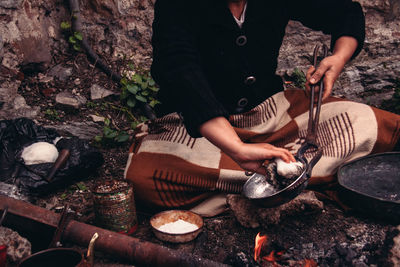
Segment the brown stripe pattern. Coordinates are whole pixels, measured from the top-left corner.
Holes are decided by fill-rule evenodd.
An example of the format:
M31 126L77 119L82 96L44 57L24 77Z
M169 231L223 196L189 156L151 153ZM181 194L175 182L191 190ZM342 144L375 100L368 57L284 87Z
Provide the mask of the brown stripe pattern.
M392 143L394 147L395 146L397 142L398 139L399 141L400 133L400 124L398 120L396 123L396 128L392 135L391 140L391 145Z
M209 177L188 175L181 173L176 173L172 171L155 170L153 176L153 181L155 189L160 199L165 207L176 207L188 202L193 196L198 195L216 188L217 181Z
M277 112L277 106L275 101L273 97L271 97L253 109L248 112L242 114L232 115L230 120L231 124L235 127L242 128L249 128L257 126L264 123L270 119L276 116Z
M319 124L318 129L317 137L317 141L320 145L323 151L323 156L339 158L345 158L349 156L355 149L355 137L354 130L351 123L349 116L347 112L339 114ZM308 131L304 129L299 132L299 137L304 139ZM311 156L306 153L307 156Z
M191 148L195 146L196 139L191 137L187 132L184 126L182 121L177 114L175 117L174 115L168 115L159 119L158 119L149 125L149 134L146 138L146 140L151 140L164 141L181 144L185 145Z

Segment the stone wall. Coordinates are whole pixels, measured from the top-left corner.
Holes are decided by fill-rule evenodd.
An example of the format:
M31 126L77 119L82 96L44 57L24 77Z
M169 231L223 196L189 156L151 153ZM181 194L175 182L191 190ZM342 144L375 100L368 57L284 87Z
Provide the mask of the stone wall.
M35 0L0 0L0 103L3 102L1 110L12 109L12 103L18 102L20 111L29 111L28 116L34 116L38 111L27 106L17 93L23 74L33 68L37 71L44 72L54 65L54 56L70 49L60 29L60 22L69 20L70 17L66 1L57 0L53 1ZM379 105L382 100L390 98L393 92L393 82L400 77L400 51L399 47L400 33L400 0L359 0L366 14L367 32L366 42L363 50L360 55L347 66L336 86L335 93L359 101ZM122 57L131 58L134 62L149 66L151 62L151 49L150 42L154 0L80 0L84 32L96 52L109 60L114 61ZM315 43L321 41L329 43L329 37L317 32L312 31L295 22L291 22L287 29L287 35L281 50L280 63L278 67L278 74L290 73L297 67L305 71L309 65L307 58L310 56Z
M362 5L366 19L366 40L362 51L359 56L348 64L335 86L335 94L342 95L350 99L379 106L384 99L390 99L393 93L394 83L396 79L400 79L400 0L359 0L358 2ZM287 28L287 34L283 45L281 49L281 54L278 69L279 74L291 73L294 67L299 66L305 73L310 64L308 59L311 55L316 42L323 42L329 45L330 38L321 33L312 31L304 27L299 23L295 22L291 22Z

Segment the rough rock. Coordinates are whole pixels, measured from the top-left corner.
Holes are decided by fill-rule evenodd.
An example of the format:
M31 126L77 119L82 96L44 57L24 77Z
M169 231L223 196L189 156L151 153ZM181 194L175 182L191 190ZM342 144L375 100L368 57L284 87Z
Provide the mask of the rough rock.
M0 244L4 244L8 246L7 251L7 258L9 259L13 262L17 262L23 258L28 256L31 255L31 245L29 241L25 238L21 237L18 233L8 228L4 227L0 227Z
M394 244L391 250L391 254L390 261L392 262L393 266L400 266L400 234L398 234L398 235L394 237L393 242ZM397 228L398 232L400 232L400 224Z
M101 130L97 123L91 122L69 122L68 124L60 125L51 125L45 126L45 127L54 129L62 135L67 136L75 136L81 139L87 140L91 140L97 135L101 134Z
M28 105L27 104L24 98L20 95L16 95L13 99L10 99L7 103L6 101L0 111L0 119L15 119L21 117L31 118L35 118L39 113L41 108L37 107L32 107Z
M9 102L13 100L17 95L18 88L21 82L15 81L6 80L0 83L0 101L5 102Z
M73 94L67 91L64 91L57 94L55 99L57 104L62 108L67 109L65 110L78 109L81 107L86 104L87 100L85 97L77 95L73 95Z
M72 74L73 73L73 69L70 67L64 67L60 64L58 64L50 69L48 73L49 76L53 76L62 81L66 81Z
M228 195L227 202L234 213L236 218L241 225L247 228L256 228L262 225L279 224L284 219L295 215L298 216L303 216L323 211L323 203L317 199L312 191L302 193L297 197L291 201L278 207L270 208L263 208L257 206L249 200L239 195Z
M89 115L92 119L94 122L104 122L105 120L105 118L101 116L99 116L92 114L93 115Z
M93 84L90 89L91 95L91 100L95 100L102 99L108 96L112 95L116 94L115 93L102 87L102 86L95 84Z
M0 7L7 8L16 8L20 7L22 3L25 0L0 0Z
M4 43L3 39L0 35L0 60L1 62L4 52L3 51Z
M363 50L357 58L348 63L334 87L334 94L344 96L349 99L377 106L381 104L383 100L390 99L394 91L395 86L394 81L400 77L400 70L399 66L400 58L400 51L399 47L400 43L400 2L396 0L379 1L361 0L357 1L362 5L366 19L366 39ZM316 43L320 42L330 45L330 37L319 32L312 31L297 22L290 22L286 30L286 36L281 48L277 73L283 76L285 74L291 74L296 67L305 72L311 64L309 60L311 57L313 49Z

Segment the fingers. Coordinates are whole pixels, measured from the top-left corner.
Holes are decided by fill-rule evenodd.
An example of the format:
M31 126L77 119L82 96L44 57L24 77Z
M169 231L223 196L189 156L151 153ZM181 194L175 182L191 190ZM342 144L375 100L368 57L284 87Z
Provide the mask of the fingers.
M284 161L288 163L290 162L294 162L296 161L293 155L287 150L282 148L277 148L276 146L276 148L270 151L269 154L271 157L276 158L280 158Z
M310 80L312 75L315 71L315 70L314 66L310 66L308 70L307 71L306 76L306 80L308 81Z
M265 175L265 169L262 165L267 161L275 158L279 158L288 163L296 161L293 155L286 149L274 146L270 144L264 143L254 143L252 144L245 144L245 146L241 153L239 157L232 157L239 165L242 168L247 171L260 173Z
M322 100L326 100L329 96L331 94L332 90L335 80L328 75L326 75L323 81L324 87L323 95Z
M311 76L309 80L312 85L315 84L321 80L321 79L328 69L329 68L327 64L326 65L322 60L320 64L314 73Z
M307 71L306 75L306 79L305 88L307 93L311 90L310 85L309 79L310 80L312 75L315 71L315 70L314 66L311 66Z

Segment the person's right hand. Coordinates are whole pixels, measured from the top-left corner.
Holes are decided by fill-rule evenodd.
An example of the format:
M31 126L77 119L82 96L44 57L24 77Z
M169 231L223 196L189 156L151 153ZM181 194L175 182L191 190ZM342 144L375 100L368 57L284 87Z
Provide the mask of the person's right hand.
M266 175L266 170L264 166L265 162L271 160L275 158L280 158L286 162L292 162L296 161L293 155L286 149L277 147L267 143L253 143L251 144L243 143L233 152L228 155L242 168L247 171L254 172Z
M286 149L277 147L267 143L244 143L239 137L227 119L223 117L216 117L202 124L199 129L200 133L212 143L218 147L230 157L242 168L247 171L260 173L265 175L266 171L263 165L267 161L275 158L279 158L288 163L295 160L294 156Z

